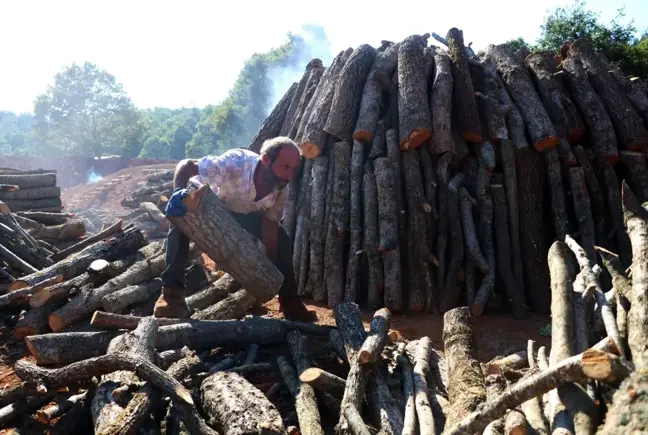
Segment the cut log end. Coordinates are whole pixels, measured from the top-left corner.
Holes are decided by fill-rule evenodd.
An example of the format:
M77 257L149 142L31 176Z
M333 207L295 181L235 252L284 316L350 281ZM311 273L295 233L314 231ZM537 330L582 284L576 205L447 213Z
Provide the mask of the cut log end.
M432 131L429 129L415 129L408 135L407 140L402 141L400 145L401 150L407 150L416 149L419 147L431 137Z
M321 154L321 149L317 144L310 142L305 142L300 145L301 155L307 159L313 159L317 157Z
M59 332L63 330L67 325L65 319L55 313L52 313L48 318L48 322L50 327L53 332ZM29 347L29 342L28 345Z
M356 131L353 135L353 139L358 141L365 145L369 145L372 143L373 139L373 133L369 131L363 130L358 130L360 131Z
M535 147L537 151L542 152L556 147L560 144L560 140L558 136L552 135L545 138L544 138L537 143L536 143Z
M462 132L461 135L463 139L471 143L475 144L479 144L483 142L484 138L480 135L470 132Z

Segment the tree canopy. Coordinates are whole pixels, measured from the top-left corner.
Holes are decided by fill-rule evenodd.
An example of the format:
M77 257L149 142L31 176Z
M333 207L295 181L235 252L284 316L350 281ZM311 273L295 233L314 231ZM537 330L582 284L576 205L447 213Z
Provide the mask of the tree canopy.
M564 43L581 38L588 38L596 50L602 52L610 61L619 65L624 72L648 80L648 34L644 33L641 37L637 37L637 30L634 24L634 20L626 21L624 9L619 9L616 17L609 23L601 22L600 14L587 9L585 0L576 0L572 5L564 7L558 7L544 18L544 22L541 26L541 33L535 44L530 44L519 38L507 41L511 48L516 49L525 44L532 50L549 50L558 52Z

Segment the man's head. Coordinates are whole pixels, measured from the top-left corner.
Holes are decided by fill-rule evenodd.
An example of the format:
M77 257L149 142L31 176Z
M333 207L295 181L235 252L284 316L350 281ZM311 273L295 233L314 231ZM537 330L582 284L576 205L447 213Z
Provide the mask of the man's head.
M261 162L265 170L264 177L271 190L282 190L294 176L300 164L301 158L300 150L294 141L287 137L281 136L266 140L263 144L260 151L261 158Z

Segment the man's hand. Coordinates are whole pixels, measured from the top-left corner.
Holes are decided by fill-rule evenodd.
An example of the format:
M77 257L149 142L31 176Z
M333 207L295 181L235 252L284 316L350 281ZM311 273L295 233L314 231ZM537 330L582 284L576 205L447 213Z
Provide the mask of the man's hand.
M264 215L262 218L262 222L261 235L262 241L266 249L266 254L270 260L276 263L278 260L278 222L269 219Z
M184 198L189 195L187 189L176 189L169 199L166 206L165 213L167 216L178 217L183 216L187 211L187 209L183 202Z

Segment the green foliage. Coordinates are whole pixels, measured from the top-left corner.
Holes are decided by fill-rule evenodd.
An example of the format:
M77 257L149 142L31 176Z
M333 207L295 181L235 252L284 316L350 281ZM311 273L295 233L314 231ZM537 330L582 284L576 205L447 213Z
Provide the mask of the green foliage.
M33 121L33 115L29 114L16 114L12 112L0 111L0 155L27 154L30 150L34 148L34 142L30 134L32 129Z
M519 38L509 40L505 43L511 50L515 52L516 51L520 48L525 47L525 46L530 48L528 43L521 37L517 37Z
M56 75L54 85L49 87L45 93L37 97L34 110L35 114L33 129L39 144L47 144L47 149L55 149L59 154L92 156L97 157L107 153L121 154L124 149L130 147L142 137L143 131L140 113L134 106L120 84L116 82L115 77L91 63L87 62L82 65L72 64Z
M619 9L616 17L609 24L601 23L599 14L587 9L585 1L577 0L570 6L557 8L546 17L544 23L541 27L541 35L537 41L538 49L558 51L564 43L581 38L588 38L596 50L602 52L608 60L619 65L624 72L648 79L648 39L645 34L640 40L635 36L637 32L633 21L623 23L625 15L623 8Z

